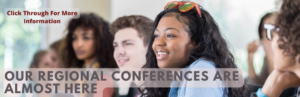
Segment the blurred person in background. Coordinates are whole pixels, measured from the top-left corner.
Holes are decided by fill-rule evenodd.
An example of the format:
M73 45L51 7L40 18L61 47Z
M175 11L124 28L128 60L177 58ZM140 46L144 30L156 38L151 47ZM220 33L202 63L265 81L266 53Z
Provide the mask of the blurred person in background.
M60 44L62 40L61 39L56 41L50 45L50 53L52 61L53 67L54 68L58 68L63 67L61 64L61 59L59 58L62 58L58 55L60 55L59 52Z
M52 61L50 55L47 50L39 50L41 51L37 51L34 55L33 59L30 65L30 68L53 68Z
M273 25L275 24L275 20L278 13L277 12L273 12L265 14L262 18L261 18L258 29L259 41L254 41L248 45L248 75L247 83L259 85L263 85L268 76L272 71L274 68L273 63L274 65L273 58L273 53L271 47L271 40L268 40L267 37L267 30L264 26L265 24L269 24ZM264 51L266 55L264 58L263 66L261 71L259 75L256 75L253 62L255 52L256 52L259 46L258 43L262 45L264 49Z
M262 89L260 89L256 92L255 97L277 97L281 94L284 89L291 87L295 87L300 86L300 0L284 0L279 13L277 20L275 24L275 28L271 31L268 37L271 37L268 39L272 40L272 49L274 53L274 69L269 76L264 84ZM295 97L300 97L300 87L297 92Z
M114 48L114 58L120 69L121 68L142 68L143 64L144 66L146 62L146 55L148 44L150 40L151 32L153 29L153 21L150 19L144 16L136 15L133 15L129 16L124 16L117 19L111 24L110 29L112 34L114 34L114 40L113 44ZM138 88L127 88L127 95L121 95L121 97L135 97L137 96L139 91ZM133 86L135 86L139 84L137 83L128 81L128 85Z
M67 27L67 34L64 39L62 43L62 50L63 60L66 68L117 68L117 65L113 57L113 45L110 44L113 42L113 36L108 30L108 23L105 21L100 17L92 13L88 14L80 14L80 17L77 19L71 19Z
M93 13L85 14L80 14L79 19L71 19L67 26L67 33L62 43L62 50L61 50L63 65L64 63L65 68L117 68L117 65L113 57L113 51L114 49L112 44L113 42L113 35L109 31L109 27L108 29L109 24L100 17ZM103 74L103 78L107 79L107 81L97 81L97 88L98 94L82 94L85 96L89 96L118 97L118 88L105 88L103 92L102 88L108 86L114 86L114 82L112 80L109 75Z
M50 53L46 50L40 50L38 51L34 54L34 55L29 68L30 68L29 70L33 72L32 70L33 68L35 72L37 69L54 68L53 62L52 62ZM26 87L27 86L29 86L29 84L34 85L38 82L37 79L37 75L35 74L33 74L32 78L34 79L32 80L27 81ZM47 97L51 97L50 94L43 93L39 93L33 92L32 95L34 97L42 97L40 96ZM19 96L22 97L28 97L25 95L29 95L25 93L23 93ZM46 82L45 80L44 82Z

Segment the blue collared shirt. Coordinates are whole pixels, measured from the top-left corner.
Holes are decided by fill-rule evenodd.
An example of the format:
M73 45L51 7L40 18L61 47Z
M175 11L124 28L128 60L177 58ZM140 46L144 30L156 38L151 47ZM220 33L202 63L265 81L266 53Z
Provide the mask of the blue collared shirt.
M184 87L175 87L173 86L178 86L182 85L187 84L187 81L177 82L179 81L173 81L171 85L171 89L169 93L169 97L223 97L223 93L225 88L223 87L212 87L214 88L208 87L194 88L188 87L190 88ZM197 60L185 68L216 68L214 63L210 61L208 61L203 58Z

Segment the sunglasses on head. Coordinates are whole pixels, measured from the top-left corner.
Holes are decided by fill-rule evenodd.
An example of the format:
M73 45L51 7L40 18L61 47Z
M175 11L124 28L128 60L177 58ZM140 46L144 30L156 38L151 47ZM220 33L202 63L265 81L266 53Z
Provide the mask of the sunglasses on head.
M275 28L275 26L271 24L264 24L264 28L266 31L266 37L268 40L272 40L274 35L273 36L274 33L279 31L279 28Z
M178 10L181 12L187 12L191 10L191 9L195 7L200 17L202 17L202 14L200 8L199 10L199 5L197 3L185 1L172 1L168 3L167 4L164 8L164 10L176 8L178 7Z

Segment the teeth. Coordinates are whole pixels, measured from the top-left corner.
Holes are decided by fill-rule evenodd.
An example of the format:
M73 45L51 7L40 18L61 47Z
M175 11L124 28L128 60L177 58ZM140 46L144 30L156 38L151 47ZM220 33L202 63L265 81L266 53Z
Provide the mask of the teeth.
M168 53L164 52L158 52L158 55L165 54L166 55Z
M125 62L127 60L120 60L120 62Z

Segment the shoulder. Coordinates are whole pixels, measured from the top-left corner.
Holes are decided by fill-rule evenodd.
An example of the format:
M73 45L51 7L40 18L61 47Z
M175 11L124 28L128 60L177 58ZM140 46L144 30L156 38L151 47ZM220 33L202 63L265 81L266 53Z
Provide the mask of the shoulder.
M212 87L214 88L208 87L202 87L200 88L186 88L186 92L184 96L183 94L182 96L187 97L223 97L224 90L223 89L225 88L219 87Z
M215 64L214 63L214 62L207 60L205 58L201 58L197 60L193 62L193 63L186 67L187 68L216 68Z

